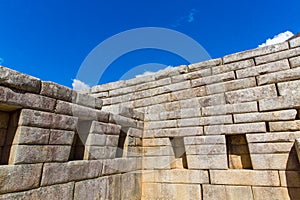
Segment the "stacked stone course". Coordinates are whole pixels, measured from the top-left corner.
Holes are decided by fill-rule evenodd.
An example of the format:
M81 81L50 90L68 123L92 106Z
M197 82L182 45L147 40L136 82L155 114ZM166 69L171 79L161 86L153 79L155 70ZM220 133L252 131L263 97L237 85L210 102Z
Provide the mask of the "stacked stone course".
M36 78L2 67L0 71L0 199L166 199L202 199L206 200L217 199L291 199L300 199L300 39L297 37L283 43L238 53L207 61L160 71L152 75L96 86L84 92L77 92L54 83L41 81Z

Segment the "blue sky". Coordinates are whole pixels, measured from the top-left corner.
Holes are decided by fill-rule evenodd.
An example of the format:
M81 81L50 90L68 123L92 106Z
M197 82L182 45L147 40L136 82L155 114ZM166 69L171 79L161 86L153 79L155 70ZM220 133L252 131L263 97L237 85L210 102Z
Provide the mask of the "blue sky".
M42 1L34 0L0 0L1 17L0 22L0 64L18 71L38 77L43 80L53 81L71 87L73 79L75 78L82 63L89 53L100 43L114 35L130 29L144 27L159 27L172 29L180 32L194 39L205 48L212 58L221 57L228 54L254 48L280 33L290 31L295 34L300 31L300 0L281 1L277 0L267 1L257 0L229 1L221 0L217 1L181 0L166 1L158 0L129 1L79 0L46 0ZM162 63L167 66L176 66L182 64L189 64L187 61L171 53L152 49L144 49L123 55L109 66L101 78L100 83L115 81L120 79L133 66L149 63ZM153 65L153 71L157 70Z

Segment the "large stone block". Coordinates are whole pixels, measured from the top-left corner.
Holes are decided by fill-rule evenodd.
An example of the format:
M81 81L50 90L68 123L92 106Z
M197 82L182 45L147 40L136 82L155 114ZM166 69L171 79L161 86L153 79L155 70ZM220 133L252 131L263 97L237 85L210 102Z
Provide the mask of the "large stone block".
M187 155L187 164L189 169L228 169L227 155L225 154L221 154L223 155Z
M222 81L227 81L235 79L235 75L233 71L231 71L226 73L214 75L212 76L204 77L197 79L195 79L191 81L192 85L192 87L202 86L204 85L208 85L213 83L224 82Z
M0 195L0 200L13 200L17 199L28 200L47 199L72 199L73 197L73 193L74 183L66 183L68 184L63 184L55 185L47 187L40 187L40 188L22 192Z
M297 81L293 81L280 83L277 84L279 92L280 95L283 96L299 96L300 90L300 80L295 80Z
M300 56L292 58L289 59L291 67L291 68L295 68L300 66Z
M209 135L231 134L235 134L252 133L257 133L266 132L266 127L264 122L261 122L257 123L253 123L241 124L225 125L221 125L205 126L204 129L204 134Z
M52 82L48 82L42 81L41 91L40 94L46 96L51 97L57 99L59 99L70 102L72 101L72 99L76 97L76 92L69 88Z
M231 104L245 102L256 101L258 100L272 98L277 97L276 86L274 85L266 85L268 86L264 86L251 88L239 90L228 92L225 93L226 99L227 102Z
M228 114L241 113L245 113L254 112L258 111L257 104L257 102L247 102L245 103L231 104L221 105L206 107L202 108L202 114L203 116L220 115Z
M85 159L90 160L108 159L111 159L115 157L116 156L117 148L118 147L104 146L86 146L85 149Z
M276 98L268 99L264 99L259 101L259 105L260 111L278 110L283 109L296 108L300 108L300 95L296 95L294 96L280 96Z
M172 84L173 83L182 82L182 81L195 79L203 77L210 76L211 74L211 69L207 68L209 69L202 69L195 71L190 72L188 73L175 76L171 77Z
M68 130L75 130L78 118L69 116L55 114L46 112L43 112L26 109L23 109L21 112L19 121L19 125L28 126L39 127L46 128L50 128Z
M250 77L252 78L239 79L237 80L227 81L222 83L218 83L205 86L206 91L207 95L215 94L220 93L224 93L224 92L236 90L248 88L257 86L256 85L256 81L254 77Z
M56 145L72 145L75 133L74 131L56 130L52 129L50 132L49 144Z
M170 156L161 156L159 157L143 157L143 166L145 170L154 169L170 169L171 167L172 162L174 162L174 157Z
M247 59L249 60L239 61L241 62L236 62L228 64L222 65L215 67L212 68L212 74L217 74L233 71L246 68L253 66L255 66L254 60L252 59Z
M154 138L152 139L144 139L142 140L143 144L143 147L154 146L171 146L171 143L169 138Z
M203 185L203 200L214 200L225 199L223 198L230 200L238 200L242 199L249 200L253 200L253 197L251 187L247 186L233 186L215 185Z
M243 185L248 186L246 185L259 186L280 186L280 182L278 172L276 171L271 171L267 170L263 171L251 170L242 169L242 170L235 169L233 170L210 170L210 174L211 182L212 184L233 185Z
M147 138L155 137L159 138L164 137L181 137L192 136L203 135L203 127L185 127L183 128L177 128L165 129L149 130L145 130L144 133L144 137Z
M120 115L110 114L109 118L109 122L115 124L119 125L123 127L131 127L136 128L137 126L137 121L133 119L121 116Z
M39 163L46 162L60 162L67 161L70 153L71 147L71 146L54 145L44 146L38 145L40 146L34 145L13 145L11 149L11 151L9 161L10 164Z
M234 114L234 122L237 123L255 122L270 121L279 121L292 120L296 118L297 112L296 110L292 109L290 110L276 111L272 112L254 113L238 114Z
M273 122L269 122L270 130L272 132L289 131L300 131L300 120L296 120L294 121L287 121Z
M293 142L283 142L279 141L274 143L270 143L270 141L265 141L265 143L250 143L249 146L249 150L251 154L270 154L289 153L291 150L294 144ZM276 157L276 155L273 156Z
M167 120L165 121L159 121L149 122L145 122L145 129L154 129L169 128L175 128L177 125L177 121L175 120Z
M224 63L228 63L240 60L245 60L245 59L263 55L269 54L285 50L289 49L289 45L288 42L284 42L284 43L277 44L251 50L241 52L225 56L224 58L223 56L223 61Z
M85 106L93 108L100 109L102 108L103 102L101 99L97 98L94 97L88 94L77 93L76 98L73 98L73 103L74 103Z
M290 154L286 153L280 153L276 154L272 153L264 154L250 154L251 159L252 163L253 169L264 170L272 170L270 169L279 170L295 170L299 169L300 165L298 161L297 156L295 152L291 152Z
M274 200L293 199L299 199L300 197L300 190L299 188L295 188L277 187L252 187L254 199L257 200Z
M53 184L70 182L73 181L77 181L87 179L95 178L100 176L102 172L103 161L69 161L71 162L63 163L45 163L43 169L43 173L41 182L41 186L53 185Z
M25 93L15 91L10 88L8 88L0 86L0 94L1 92L0 101L2 103L7 105L3 106L5 111L6 110L8 111L20 109L21 107L26 108L33 108L38 110L53 111L54 109L56 100L54 99L35 94L29 93Z
M109 187L108 181L108 177L102 177L96 179L88 180L77 182L75 183L74 196L74 200L78 200L87 199L87 200L92 199L99 200L103 199L108 199L108 191L114 188Z
M33 127L19 126L16 131L15 138L14 136L13 144L17 145L18 144L48 144L49 139L50 135L50 131L49 129L37 128Z
M198 98L200 107L204 107L220 105L225 105L226 103L226 96L223 93L217 94L201 97Z
M289 63L287 59L283 59L285 60L282 60L265 64L252 67L236 71L237 77L238 79L248 77L253 77L257 76L274 72L284 70L290 69Z
M300 137L300 131L296 131L298 132L277 132L276 134L272 133L254 134L246 134L248 144L249 143L265 143L284 142L290 142L290 143L295 141L295 139Z
M141 173L137 172L139 173L128 173L122 174L122 178L121 187L119 188L121 191L121 199L126 199L139 200L141 199L142 191L142 182L141 177L142 179Z
M300 68L292 68L292 69L276 72L259 76L257 78L258 85L264 85L269 84L282 82L295 80L299 80L300 78Z
M36 93L39 93L40 91L41 85L41 81L38 79L34 77L20 73L16 71L0 66L0 85L4 85L10 87L11 87L25 91Z
M206 61L193 64L188 65L189 70L193 72L194 71L196 71L212 67L216 66L221 65L222 61L222 58L216 58L218 59L213 59Z
M38 187L42 170L42 164L31 164L29 165L14 165L0 166L0 194L25 190L33 189Z
M93 121L90 129L90 133L98 134L115 135L119 135L121 130L121 126L119 125L114 124L110 124L94 121Z
M208 145L193 145L185 146L186 154L189 155L213 155L226 154L226 146L223 144L210 144Z
M296 49L291 49L284 51L267 55L263 56L262 56L255 58L255 61L257 65L274 61L279 60L296 56L300 54L300 48L294 48Z
M199 145L206 144L204 145L213 144L225 144L225 136L221 135L212 135L210 136L202 136L188 137L184 137L184 144L187 145Z
M143 186L143 192L142 199L158 199L179 200L183 200L181 199L190 200L201 200L201 189L200 185L190 184L166 184L148 183L144 183Z

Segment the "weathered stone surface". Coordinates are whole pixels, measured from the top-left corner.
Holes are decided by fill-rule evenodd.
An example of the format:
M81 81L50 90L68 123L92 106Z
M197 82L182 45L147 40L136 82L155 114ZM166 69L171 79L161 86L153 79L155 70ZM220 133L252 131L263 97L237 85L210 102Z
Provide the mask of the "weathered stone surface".
M187 146L185 147L187 156L188 155L211 155L226 154L226 146L221 144L211 144L209 145L195 145Z
M159 121L149 122L145 122L145 128L148 129L154 129L169 128L175 128L177 125L177 121L175 120L168 120L164 121Z
M39 186L39 182L42 170L42 164L32 164L28 165L15 165L0 166L0 194L4 194L5 193L26 190L37 188Z
M0 85L4 85L10 87L18 89L25 91L36 93L39 93L40 91L41 85L41 81L38 79L34 77L20 73L16 71L0 66Z
M297 156L295 152L291 152L290 154L286 153L274 154L269 153L267 154L250 154L252 163L253 169L264 170L274 169L277 170L283 170L287 169L288 170L295 170L299 169L300 165L298 161Z
M271 132L286 131L300 131L300 120L296 120L294 121L289 121L273 122L269 122L270 130Z
M110 188L108 182L108 177L103 177L95 179L76 182L75 185L74 194L74 198L75 200L90 199L98 200L103 199L108 199L108 191L113 188Z
M137 200L141 199L142 188L142 184L141 179L142 178L141 173L126 173L122 175L122 181L120 189L121 191L121 199L130 199Z
M218 83L205 86L206 92L207 95L219 93L224 93L224 92L236 90L248 88L257 86L256 85L256 81L254 77L249 78L241 79L237 80L227 81L222 83Z
M235 185L243 185L264 186L280 186L279 176L277 171L273 171L265 170L267 171L247 170L246 169L240 170L236 169L234 170L212 170L210 171L211 183L214 184Z
M296 110L292 109L290 110L276 111L272 112L254 113L238 114L234 114L234 122L237 123L253 122L268 121L278 121L293 120L296 118L297 112Z
M111 159L115 157L116 156L117 148L118 147L104 146L86 146L85 149L85 158L88 160L92 160L107 159Z
M49 139L50 135L50 131L49 129L37 128L33 127L19 126L16 132L13 142L13 144L48 144Z
M229 72L221 74L205 77L197 79L195 79L191 81L192 85L192 87L194 87L206 85L214 83L218 83L220 82L227 81L235 79L235 76L233 71Z
M58 162L67 161L70 153L71 147L71 146L52 145L50 146L43 145L45 146L38 145L40 146L34 145L13 145L11 151L9 163L12 164L37 163L48 162L53 162L57 161Z
M243 113L254 112L258 111L257 104L256 102L248 102L244 103L232 104L221 105L206 107L202 108L202 114L203 116L220 115L236 113Z
M23 192L0 195L0 200L11 200L20 199L24 200L47 199L72 199L73 197L73 193L74 183L66 183L68 184L52 185L54 186L44 187L40 187L40 188L27 191Z
M209 69L203 69L195 71L190 72L185 74L183 74L176 76L171 77L171 82L174 83L181 82L186 80L190 80L203 77L210 76L211 74L211 69L207 68Z
M295 95L297 96L280 96L276 98L268 99L264 99L259 101L259 107L260 111L278 110L282 109L299 108L300 108L300 95Z
M220 65L222 63L222 59L220 58L216 58L218 59L213 59L206 61L193 64L188 65L189 70L192 71L197 71L202 69L209 68L211 67Z
M255 64L253 59L248 59L250 60L239 61L241 62L236 62L219 66L215 67L212 68L212 74L218 74L232 71L240 69L249 68L247 67L255 66Z
M221 199L236 200L242 199L253 200L253 197L251 187L245 186L234 186L214 185L203 185L203 200L217 200Z
M287 142L281 143L283 142L270 143L266 143L270 141L265 141L265 143L250 143L249 146L249 150L251 154L267 154L284 153L289 153L291 150L294 144L293 142Z
M263 55L269 54L281 51L286 50L289 48L288 42L284 42L284 43L277 44L255 49L237 53L233 54L223 57L223 61L224 63L228 63L254 57L258 56Z
M204 129L204 134L209 135L231 134L252 133L255 133L266 132L265 122L260 122L258 123L239 124L227 125L221 125L205 126Z
M296 49L291 49L284 51L267 55L263 56L262 56L255 58L255 61L257 65L270 62L287 58L299 55L300 53L300 48L294 48Z
M49 144L58 145L72 145L73 140L75 133L74 131L55 130L52 129L50 132Z
M289 41L291 49L292 48L299 46L300 46L300 37L297 37Z
M289 63L287 59L283 60L282 60L265 64L256 66L249 68L244 69L236 71L237 77L238 79L248 77L254 77L259 75L266 74L278 71L290 69Z
M52 185L58 183L64 183L73 181L77 181L86 179L95 178L100 176L102 171L103 161L70 161L72 162L62 163L45 163L43 169L43 174L41 182L41 186Z
M280 95L283 96L299 96L300 92L300 81L298 80L294 81L279 83L277 84L279 92Z
M174 160L174 158L170 156L162 156L158 157L154 156L156 157L143 157L143 165L144 169L148 170L151 169L169 169L171 168L171 164Z
M56 100L54 99L35 94L29 93L23 93L12 90L12 89L0 86L0 91L1 95L0 98L0 102L4 104L9 104L7 105L12 106L16 107L11 110L16 110L22 107L38 109L39 110L53 111L54 109ZM8 111L10 111L10 109L8 106ZM5 105L4 108L6 107Z
M119 134L121 130L121 126L119 125L112 124L108 124L100 122L93 121L90 129L90 133L98 134L115 135L119 135Z
M69 116L61 115L45 112L36 111L27 109L23 109L20 115L19 124L19 125L28 126L59 129L68 130L75 130L77 122L77 118Z
M143 155L146 156L174 156L174 152L172 147L170 146L161 146L157 147L143 147Z
M72 101L72 99L76 97L76 92L69 88L52 82L48 82L42 81L41 91L40 94L46 96L54 98L59 99L70 102Z
M149 130L145 130L144 133L144 138L155 137L159 137L157 138L164 137L181 137L190 136L203 135L203 127L185 127L183 128L177 128L165 129Z
M189 170L190 169L228 169L227 160L227 156L226 154L222 154L220 155L187 155L187 161Z
M264 134L266 133L260 134L246 134L248 144L249 143L264 143L271 142L269 143L278 142L294 142L296 138L300 138L300 132L298 131L296 132L276 132L276 134L272 133L270 133Z
M276 187L252 187L254 199L257 200L273 200L292 199L299 199L300 189L298 188L294 188Z
M239 90L228 92L225 93L226 99L227 102L231 104L245 102L256 101L258 100L272 98L277 97L276 86L274 85L266 85L268 86L264 86L251 88Z
M120 115L110 114L109 118L109 122L115 124L119 125L123 127L132 127L136 128L137 126L137 121L133 119L121 116Z
M189 200L201 200L201 189L200 185L190 184L166 184L148 183L144 183L143 186L143 192L142 199L167 199L178 200L182 199Z
M204 145L211 144L225 144L225 136L221 135L212 135L210 136L202 136L188 137L184 137L184 144L187 145L197 145L206 144Z
M201 97L198 98L200 107L204 107L220 105L225 105L226 103L226 96L223 93L217 94Z
M74 94L75 100L73 97L73 103L74 103L85 106L93 108L100 109L102 108L103 102L101 99L97 98L94 97L88 94L77 93L75 98L75 95Z
M143 139L143 145L144 147L151 146L171 146L171 143L169 138L155 138L151 139Z
M300 68L292 68L292 69L276 72L259 76L257 78L258 85L262 85L276 83L287 81L298 80L300 79Z
M209 182L208 172L203 170L196 170L178 169L175 169L171 170L162 170L146 171L144 172L146 176L149 176L148 172L149 173L153 173L149 175L154 177L151 179L144 181L145 182L164 183L173 183L181 184L179 183L191 184L195 183L194 184L198 183L200 184Z
M300 66L300 56L292 58L289 59L291 67L291 68L295 68Z
M93 120L105 122L108 122L109 118L109 113L101 110L97 110L95 109L89 108L71 103L58 100L57 102L56 109L56 113L61 114L63 114L77 117L82 120Z

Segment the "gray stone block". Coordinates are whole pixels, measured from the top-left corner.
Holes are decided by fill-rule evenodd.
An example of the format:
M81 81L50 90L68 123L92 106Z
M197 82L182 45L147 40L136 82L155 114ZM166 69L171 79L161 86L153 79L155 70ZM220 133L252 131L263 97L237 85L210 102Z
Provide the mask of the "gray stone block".
M52 82L48 82L42 81L41 91L40 94L46 96L70 102L72 101L72 99L76 97L76 92L69 88Z
M13 70L0 66L0 85L4 85L10 87L34 93L40 93L41 83L40 79L24 74L18 72L14 70Z

